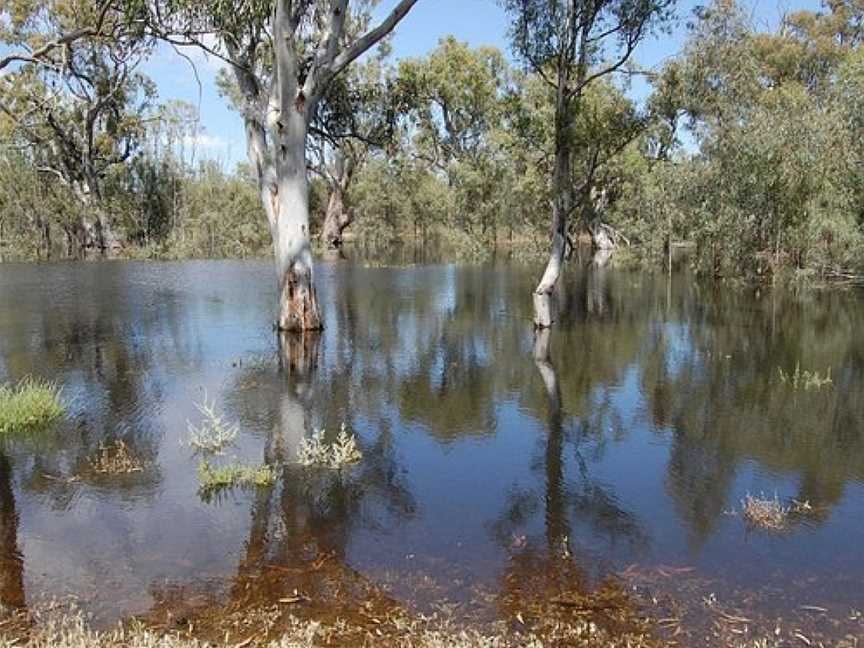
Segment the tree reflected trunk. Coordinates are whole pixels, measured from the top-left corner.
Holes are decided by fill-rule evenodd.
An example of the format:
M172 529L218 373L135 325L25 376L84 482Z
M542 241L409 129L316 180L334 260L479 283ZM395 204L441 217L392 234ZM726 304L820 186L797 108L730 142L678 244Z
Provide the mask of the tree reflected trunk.
M551 555L558 552L566 541L569 527L569 522L566 510L566 495L564 491L563 430L563 418L560 387L556 371L551 361L551 330L547 328L536 329L533 355L535 364L543 380L548 399L548 415L547 419L548 433L545 457L546 477L545 513L547 545Z
M17 543L19 518L16 508L12 483L12 466L5 454L0 453L0 604L7 608L23 608L26 604L24 586L24 578L23 559Z
M308 401L316 368L320 343L320 335L312 331L304 334L296 334L282 331L279 335L279 353L280 369L285 376L285 389L279 405L278 428L269 440L266 460L291 461L295 460L302 441L306 438L311 430Z

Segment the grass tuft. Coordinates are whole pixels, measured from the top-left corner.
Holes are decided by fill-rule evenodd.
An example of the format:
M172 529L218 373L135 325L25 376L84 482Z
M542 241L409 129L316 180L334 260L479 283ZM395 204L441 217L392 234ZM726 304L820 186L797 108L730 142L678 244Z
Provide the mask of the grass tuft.
M354 436L348 433L345 424L343 423L339 434L333 443L327 443L324 438L326 433L323 429L314 433L311 438L302 440L298 453L298 463L304 466L317 466L338 469L362 460L362 454Z
M129 474L143 471L146 463L136 455L122 439L112 443L101 445L98 452L94 458L90 460L90 467L94 472L107 475Z
M757 497L747 494L742 502L743 516L753 526L771 530L783 530L787 525L790 509L782 504L776 494L771 498L767 498L763 495Z
M201 461L198 468L198 475L201 491L205 493L212 493L225 489L236 487L263 487L272 485L275 480L275 470L269 465L254 466L237 463L215 466L206 461Z
M793 521L807 515L814 509L809 502L793 500L789 505L783 504L775 492L774 498L769 498L762 494L758 497L752 496L748 493L742 501L742 509L745 520L753 526L772 531L781 531L787 529Z
M16 385L0 385L0 433L5 434L38 430L48 426L65 414L65 408L61 400L61 390L54 383L34 378L26 377Z

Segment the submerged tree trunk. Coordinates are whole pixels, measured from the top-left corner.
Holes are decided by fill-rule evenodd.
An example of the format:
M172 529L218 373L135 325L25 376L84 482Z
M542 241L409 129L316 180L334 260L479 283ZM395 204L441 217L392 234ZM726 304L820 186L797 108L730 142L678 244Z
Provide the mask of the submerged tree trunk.
M313 264L309 232L309 194L305 155L307 130L305 117L298 109L293 115L282 115L282 120L277 126L281 148L278 154L276 192L263 199L269 203L271 232L274 244L274 251L280 298L277 326L280 331L298 332L322 329L322 321L313 278Z
M285 375L284 390L280 398L278 409L279 414L277 428L274 432L273 453L275 461L284 462L295 462L303 441L312 430L309 397L311 393L317 364L320 335L314 331L305 334L287 333L279 333L279 360L280 372Z
M261 198L268 218L273 242L280 300L276 326L280 331L297 332L320 330L323 326L314 283L309 224L309 195L306 153L308 133L318 105L332 80L354 61L386 36L418 0L401 0L380 24L345 45L343 39L346 22L349 18L349 0L336 0L331 3L306 3L276 2L268 20L270 30L264 28L248 37L225 30L223 39L242 98L241 106L247 137L247 153L256 175ZM317 45L307 41L303 35L305 20L315 20L314 4L321 5L323 22ZM268 76L259 74L262 65L261 46L265 40L272 44L272 60L267 62L271 70Z
M284 42L277 50L277 74L266 102L258 81L245 67L234 66L235 77L245 100L244 113L248 157L256 172L261 200L270 226L279 294L279 310L275 327L280 331L299 332L322 329L322 322L314 284L309 228L309 192L306 165L306 146L308 130L307 100L294 75L297 62L285 42L283 7L280 2L274 25L277 37ZM238 59L236 49L229 45L229 52ZM280 69L283 78L277 77Z
M552 295L561 273L566 253L567 243L567 221L572 208L570 124L572 120L565 79L560 79L557 93L555 123L555 167L553 181L553 213L551 253L541 280L534 292L534 323L536 328L547 328L551 326L556 317L554 301Z

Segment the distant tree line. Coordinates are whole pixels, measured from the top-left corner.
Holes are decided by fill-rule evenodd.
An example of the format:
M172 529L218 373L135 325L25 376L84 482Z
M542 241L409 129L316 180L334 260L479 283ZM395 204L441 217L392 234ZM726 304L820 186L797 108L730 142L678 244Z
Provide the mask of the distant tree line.
M321 247L339 248L346 239L386 244L394 239L451 243L462 254L483 255L496 246L511 245L517 253L548 252L551 222L562 258L581 242L601 248L626 248L626 257L659 266L668 262L670 245L689 244L693 265L706 276L769 278L783 272L828 278L851 278L864 271L864 52L864 7L859 0L829 0L822 12L787 13L772 32L758 31L734 0L717 0L692 16L684 49L659 70L639 70L623 41L614 52L587 46L613 27L610 17L594 25L573 22L573 33L550 32L561 16L538 22L535 2L508 3L516 65L496 48L474 48L445 36L428 56L392 62L385 39L372 54L329 80L310 119L306 153L311 233ZM159 102L156 86L140 72L140 64L156 49L159 35L129 20L129 12L81 1L56 5L31 0L30 12L5 10L0 37L9 51L24 51L0 76L0 256L42 258L105 251L141 257L248 256L272 253L273 239L263 212L258 172L250 162L229 170L194 149L201 133L193 106ZM654 20L662 29L669 5L621 2L609 4L638 41ZM220 91L242 115L249 107L230 64L218 77ZM354 12L343 27L346 44L370 29L370 13ZM99 25L78 43L53 45L43 62L40 50L85 24ZM648 99L636 103L626 92L627 79L638 75L651 83ZM633 3L647 14L621 15Z

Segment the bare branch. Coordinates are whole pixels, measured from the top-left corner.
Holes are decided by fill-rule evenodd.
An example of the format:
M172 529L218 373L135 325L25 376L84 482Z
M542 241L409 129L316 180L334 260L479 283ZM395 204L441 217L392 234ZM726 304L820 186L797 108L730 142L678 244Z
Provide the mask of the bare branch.
M336 56L328 70L328 76L334 76L338 74L352 62L390 33L405 16L418 0L401 0L389 15L379 25L356 40L353 44Z

